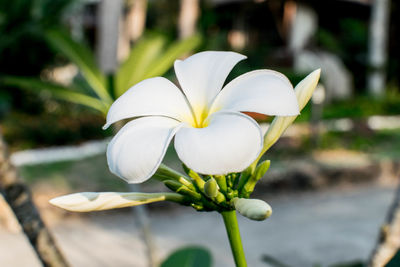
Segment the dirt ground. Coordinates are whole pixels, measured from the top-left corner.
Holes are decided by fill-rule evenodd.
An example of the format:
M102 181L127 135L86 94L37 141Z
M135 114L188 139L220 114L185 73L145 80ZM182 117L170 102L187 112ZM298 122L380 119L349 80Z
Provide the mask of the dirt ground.
M384 221L387 210L393 198L394 186L382 186L374 184L342 188L337 188L320 191L297 193L288 193L262 197L273 206L273 215L267 221L257 222L238 216L245 250L249 266L269 266L260 260L266 254L294 267L310 267L316 264L327 266L334 263L367 259L374 246L380 225ZM53 208L48 208L45 217L59 244L73 267L105 267L146 266L146 251L141 238L141 233L133 215L129 210L94 213L83 216L65 214L60 217ZM162 259L176 248L187 245L199 245L207 247L212 253L215 266L234 266L221 217L216 213L198 213L190 208L163 208L159 205L150 211L151 227L154 237L157 258ZM0 266L11 267L35 267L40 265L24 236L16 230L8 230L3 224L0 228Z

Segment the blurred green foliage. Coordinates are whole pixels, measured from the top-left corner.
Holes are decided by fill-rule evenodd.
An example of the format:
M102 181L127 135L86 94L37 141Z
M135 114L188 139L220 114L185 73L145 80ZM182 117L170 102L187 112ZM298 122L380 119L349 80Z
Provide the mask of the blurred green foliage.
M44 33L46 29L62 25L63 21L63 14L68 7L75 0L0 0L0 75L38 75L45 66L55 60L54 55L44 37ZM32 94L21 93L14 87L0 87L0 117L13 106L17 108L31 113L33 112L40 113L42 106L40 99Z
M152 77L163 75L173 64L175 59L193 50L200 44L201 40L200 36L196 35L181 41L169 42L167 38L163 35L157 34L148 34L141 38L133 47L128 57L118 70L112 76L108 77L101 71L97 65L93 54L85 44L77 42L71 38L71 36L62 30L50 30L45 33L48 40L56 50L66 57L70 61L78 66L83 79L79 82L74 82L71 86L66 86L48 81L44 81L38 78L9 76L3 77L2 81L4 84L16 86L35 92L40 92L45 91L57 98L86 106L94 109L100 112L105 116L109 107L115 99L121 95L132 86L140 81Z
M400 129L390 129L373 131L362 128L363 127L358 128L349 131L333 131L319 134L318 145L315 144L315 138L312 136L303 136L299 141L295 147L290 147L283 151L279 150L279 147L271 149L273 157L271 159L281 159L284 157L295 157L304 156L314 149L325 150L343 149L365 153L376 159L391 159L396 160L400 159ZM359 126L363 126L362 122Z
M57 120L68 121L63 117L77 118L69 115L72 109L66 102L74 102L98 111L104 115L110 103L132 85L147 77L172 74L170 68L174 59L190 45L179 42L170 42L178 37L177 27L179 12L179 1L160 0L148 2L146 28L153 31L136 44L129 57L113 77L106 77L98 68L92 51L93 40L89 43L75 42L66 31L53 30L65 27L64 14L68 13L70 4L77 4L77 0L0 0L0 76L8 76L10 86L0 85L0 116L10 110L12 105L15 109L4 121L8 137L15 144L19 143L23 147L28 147L36 143L46 145L54 141L59 144L80 142L86 138L95 138L103 136L100 130L84 129L93 136L80 133L73 133L65 128L57 126ZM304 76L292 71L290 59L284 50L286 39L278 27L282 9L277 8L276 3L234 2L214 5L207 1L200 1L201 10L197 25L197 30L204 40L201 44L197 39L197 48L204 50L232 50L228 41L228 34L233 29L243 29L248 35L248 43L240 52L248 56L247 60L240 62L229 75L228 81L248 71L263 68L273 68L286 74L295 86ZM324 49L338 55L352 72L355 78L356 88L356 97L347 101L331 103L324 107L323 115L324 119L345 117L362 118L376 114L391 115L400 113L400 101L397 84L390 83L387 98L377 100L364 96L360 92L364 91L367 68L366 58L367 46L369 8L358 4L333 2L310 1L308 3L317 10L319 15L319 27L315 42L309 44L310 49ZM39 79L39 75L44 68L71 61L81 69L71 86L63 86ZM400 68L396 59L398 38L398 25L391 23L390 52L390 71L388 77L393 80ZM48 109L49 94L56 98L64 100L58 105L57 116L53 115L55 109ZM308 106L297 121L305 121L310 119L311 107ZM392 20L398 20L399 4L392 3ZM54 138L48 138L44 136L45 123L51 123L48 127ZM88 4L90 11L89 17L95 16L95 4ZM96 122L90 126L97 128L98 119L92 119ZM86 126L74 126L79 132ZM79 108L77 111L85 113L89 110ZM92 28L89 34L93 38L94 33ZM16 124L11 120L22 120ZM27 89L22 93L19 87ZM23 114L17 114L20 110Z
M339 20L339 29L335 32L327 28L319 27L316 36L318 46L333 53L341 58L346 66L352 73L354 79L355 87L358 90L365 88L365 83L367 72L367 55L368 33L368 21L352 18L343 18Z
M0 37L0 68L0 73L28 75L38 74L42 69L44 65L51 62L54 56L47 43L44 37L44 31L50 27L54 27L62 25L63 12L74 0L0 0Z
M322 119L350 118L355 119L361 119L376 115L388 116L400 114L400 93L395 90L388 89L386 95L382 98L378 99L365 95L359 95L351 99L339 101L335 101L324 105L322 113ZM309 121L311 117L312 105L309 103L301 112L300 116L296 120L296 122L302 122Z
M126 184L122 179L118 179L112 174L108 170L106 157L103 155L92 157L83 160L58 162L34 165L26 165L19 168L21 175L28 184L34 187L43 184L51 185L52 190L56 192L59 190L78 191L126 191Z
M170 42L162 35L158 35L150 34L141 39L133 48L130 54L126 60L115 74L115 90L114 94L116 98L121 95L128 89L135 84L145 79L152 77L161 76L167 72L172 67L175 60L183 55L190 53L199 46L202 40L201 35L195 35L184 40L180 41Z
M71 144L78 144L86 140L101 139L111 135L111 129L106 131L101 130L101 127L104 123L104 119L96 114L95 112L66 103L61 103L62 109L56 108L56 111L49 112L40 116L36 114L28 114L21 112L12 111L2 120L2 133L13 151L32 148ZM46 100L47 105L61 105L56 102L51 100Z
M169 37L174 39L178 37L177 28L178 19L179 15L179 7L180 1L160 0L155 1L148 1L148 6L146 22L146 26L151 29L161 33L165 34Z

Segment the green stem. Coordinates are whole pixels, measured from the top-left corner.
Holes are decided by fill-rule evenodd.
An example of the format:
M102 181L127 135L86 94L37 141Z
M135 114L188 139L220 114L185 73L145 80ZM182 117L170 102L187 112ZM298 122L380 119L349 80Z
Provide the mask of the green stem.
M240 235L239 228L236 215L236 210L231 210L233 211L225 211L221 212L221 214L223 218L225 226L228 236L232 252L236 265L236 267L247 267L247 265L243 248Z

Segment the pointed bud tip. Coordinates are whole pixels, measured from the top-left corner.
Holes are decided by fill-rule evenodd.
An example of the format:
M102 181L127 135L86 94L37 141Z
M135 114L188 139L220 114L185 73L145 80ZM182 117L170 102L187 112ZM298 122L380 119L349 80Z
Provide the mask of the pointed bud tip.
M57 197L49 200L49 203L54 206L60 208L65 209L66 203L67 201L68 203L68 198L65 197L67 196L59 196L61 197Z
M321 74L321 68L319 68L315 70L311 73L317 75L318 77L319 78Z
M68 210L72 210L72 207L91 201L97 198L99 194L94 192L82 192L80 193L76 193L60 196L49 200L49 203L54 206Z
M57 196L56 198L51 199L50 198L49 203L54 206L58 206L57 201Z

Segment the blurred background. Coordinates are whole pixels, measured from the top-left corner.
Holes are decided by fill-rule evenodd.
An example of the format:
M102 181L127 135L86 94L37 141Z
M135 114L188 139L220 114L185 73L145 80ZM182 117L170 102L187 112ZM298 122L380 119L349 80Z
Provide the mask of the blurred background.
M129 209L80 215L65 212L50 206L47 200L61 194L84 191L130 191L123 181L108 172L105 155L106 145L116 130L101 130L109 105L129 87L146 78L163 75L176 83L172 66L175 59L206 50L226 50L239 52L249 57L234 68L226 81L251 70L267 68L285 73L294 86L312 70L322 68L321 81L311 101L285 135L264 157L272 160L271 168L256 189L255 195L269 202L275 211L267 222L258 223L241 218L240 224L249 266L332 266L339 264L362 266L378 257L380 247L388 245L385 238L378 242L381 224L385 224L391 237L391 227L400 226L400 219L392 215L400 210L395 198L400 168L400 23L400 3L388 0L248 0L12 0L0 0L0 117L1 133L10 153L2 156L0 160L16 166L21 180L29 186L38 209L70 266L156 266L175 249L189 245L198 245L209 249L215 266L234 266L222 222L216 213L198 214L190 209L165 203L150 205L143 219ZM24 235L13 212L4 199L0 199L0 266L40 266L40 261ZM177 169L181 168L172 146L163 162ZM140 190L152 192L165 191L164 185L150 180ZM386 260L391 258L400 247L398 238L390 241ZM251 114L266 129L273 118L257 114ZM149 236L142 233L143 224L149 228Z

